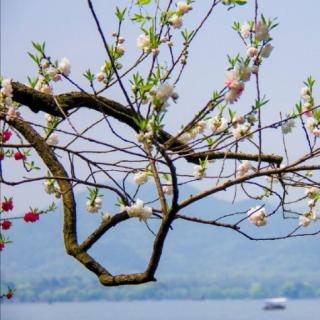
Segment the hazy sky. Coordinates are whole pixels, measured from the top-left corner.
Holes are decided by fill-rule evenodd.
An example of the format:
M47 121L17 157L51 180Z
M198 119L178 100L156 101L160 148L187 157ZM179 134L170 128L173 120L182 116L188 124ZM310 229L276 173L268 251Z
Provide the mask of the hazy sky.
M69 57L72 67L72 78L81 84L86 85L82 75L85 69L90 68L96 73L105 59L105 53L94 23L87 6L87 1L81 0L28 0L1 0L1 75L26 83L27 75L35 76L36 68L26 52L32 50L31 41L46 41L48 53L53 57ZM265 112L265 123L278 118L280 110L287 112L292 110L294 105L299 99L299 94L302 82L309 74L313 74L316 80L320 80L319 73L320 60L319 22L320 2L315 0L298 1L286 0L261 0L260 9L266 17L277 18L280 24L272 33L274 49L270 58L261 69L262 92L271 100ZM173 106L168 115L167 130L175 132L183 119L186 123L197 109L207 101L213 90L221 89L227 64L225 55L245 52L240 40L231 27L233 21L243 22L253 15L253 1L249 0L249 5L227 12L225 7L219 6L191 47L190 61L182 82L177 87L180 97L178 104ZM97 0L93 1L107 37L111 38L111 32L115 30L116 20L113 13L115 4L122 8L131 1L109 1ZM127 40L124 45L127 52L134 52L124 57L123 64L133 62L139 53L134 46L139 32L128 20L129 29L124 27L124 35ZM185 23L191 26L197 22L211 2L207 0L198 0L193 4L194 10L187 15ZM252 102L255 96L254 86L250 84L235 108L247 108ZM114 90L105 96L124 102L123 96ZM303 136L295 135L295 152L302 146ZM267 141L268 149L272 152L279 150L274 141ZM59 84L56 91L64 91L70 88L64 84ZM28 196L30 192L16 189L15 193ZM37 116L32 115L32 120Z

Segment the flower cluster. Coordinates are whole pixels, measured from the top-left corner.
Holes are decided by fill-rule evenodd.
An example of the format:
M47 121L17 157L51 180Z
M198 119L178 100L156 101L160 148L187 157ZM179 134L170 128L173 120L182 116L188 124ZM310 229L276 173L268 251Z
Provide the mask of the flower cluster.
M30 211L26 213L25 212L24 218L23 216L24 221L28 223L29 222L33 223L39 220L40 215L38 215L40 214L34 211Z
M310 199L315 199L320 198L320 189L315 187L309 187L305 188L305 196Z
M14 207L12 198L5 198L3 202L2 200L1 206L2 210L6 212L11 211L12 211Z
M220 114L218 114L210 119L209 122L209 126L213 133L218 134L224 132L228 129L228 120L225 118Z
M311 134L312 134L316 137L320 137L320 121L319 121L314 118L309 118L307 121L307 128Z
M232 131L233 136L236 140L240 140L244 137L248 138L250 137L251 129L251 125L248 123L243 123L245 124L240 124L236 125L236 126Z
M153 96L153 101L152 99L153 104L157 110L163 111L167 111L166 110L169 105L168 101L170 97L174 102L178 99L179 95L174 90L173 86L168 83L165 82L158 86L157 90Z
M192 7L191 5L181 1L179 1L176 5L177 9L176 10L177 14L182 15L188 13L191 9L192 11Z
M43 57L38 61L40 69L40 75L36 82L32 85L34 89L46 94L53 94L53 88L50 84L50 80L56 82L62 79L61 75L68 76L70 75L71 71L70 61L66 57L62 58L60 62L56 62L53 66L48 59Z
M260 206L257 206L250 209L247 214L248 218L249 221L253 224L259 227L267 224L267 219L265 209Z
M57 117L55 117L49 114L45 114L45 126L44 130L47 144L53 146L58 144L59 142L59 137L57 133L53 131L56 126L57 122L58 124L59 118Z
M61 196L61 191L57 183L54 179L48 179L47 181L46 179L43 185L44 185L44 191L48 194L54 194L57 199L59 199Z
M141 220L145 220L149 218L152 214L152 208L150 207L145 207L143 201L137 198L136 203L130 206L125 206L123 209L127 211L128 215L131 217L136 217L140 219Z
M145 132L141 131L137 134L136 133L136 138L138 142L143 143L147 143L147 144L151 143L151 139L153 135L153 131L151 130L149 130Z
M124 48L119 44L122 43L126 40L122 37L118 37L118 38L117 42L115 46L110 46L110 51L113 58L113 64L109 61L105 61L101 67L100 66L100 71L96 73L95 78L98 82L102 82L106 84L108 84L112 78L112 77L114 73L114 67L118 70L122 69L122 64L118 62L118 59L123 56L125 52ZM92 75L89 69L85 75L85 76L88 80L92 82L94 79L94 75ZM116 32L114 34L117 36Z
M206 122L201 120L202 121L198 121L191 129L187 131L182 133L179 138L181 142L186 143L196 138L198 134L202 134L205 130L207 126L207 124Z
M312 221L316 221L317 217L316 209L314 208L309 211L305 212L304 214L299 217L299 225L305 227L309 226Z
M0 98L0 103L9 108L12 104L13 90L11 82L11 79L3 79L1 83Z
M171 16L168 20L169 24L175 29L179 29L182 27L183 23L183 21L182 16L192 10L192 6L191 5L181 1L176 4L176 10Z
M224 81L225 86L229 89L225 94L224 96L224 100L228 103L232 104L232 103L236 102L241 95L244 90L245 87L244 82L245 82L249 81L251 76L252 70L249 66L244 63L240 63L231 70L228 71L225 76L225 83Z
M310 85L302 88L300 94L301 94L302 104L302 110L306 116L311 117L313 114L312 110L314 107L314 99L312 95L312 85Z
M95 213L99 211L102 207L102 199L99 197L97 197L93 200L89 199L86 203L86 210L90 213Z
M0 98L0 106L2 106L8 108L6 114L6 121L11 121L20 116L20 114L17 110L17 108L13 106L13 100L12 102L13 93L13 89L11 81L11 79L4 79L1 81ZM4 138L3 136L2 139ZM7 141L2 141L5 142Z

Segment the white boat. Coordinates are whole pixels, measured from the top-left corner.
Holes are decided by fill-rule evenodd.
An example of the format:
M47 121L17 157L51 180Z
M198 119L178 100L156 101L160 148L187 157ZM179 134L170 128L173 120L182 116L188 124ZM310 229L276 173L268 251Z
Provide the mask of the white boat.
M279 297L277 298L273 298L265 300L265 303L264 310L281 310L286 308L286 306L287 298L283 297Z

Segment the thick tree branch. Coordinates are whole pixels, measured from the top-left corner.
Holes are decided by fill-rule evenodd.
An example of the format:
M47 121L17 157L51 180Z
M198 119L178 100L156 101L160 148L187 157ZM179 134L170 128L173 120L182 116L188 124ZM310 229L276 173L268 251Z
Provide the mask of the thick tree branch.
M138 133L139 129L133 119L138 116L135 112L119 103L101 96L97 97L88 93L73 92L62 94L55 96L65 114L76 108L85 107L108 115L126 124ZM189 162L198 164L200 159L202 160L208 157L208 159L233 159L257 161L260 159L265 162L279 164L282 162L282 157L274 155L254 154L227 152L221 152L209 151L197 153L192 150L188 145L184 144L179 141L170 144L170 150L184 157ZM34 112L42 111L60 117L64 117L51 95L42 93L17 82L13 82L13 100L27 106ZM173 137L162 129L159 134L158 142L164 144Z
M96 241L111 227L128 218L127 213L120 214L114 217L107 225L103 223L94 233L85 240L81 246L78 245L76 224L77 220L76 213L76 205L72 186L68 180L68 175L61 163L59 162L51 148L47 144L45 140L26 122L20 118L16 118L7 122L22 134L27 141L31 143L46 166L54 176L58 176L63 178L57 180L61 192L64 211L64 220L63 231L65 247L68 254L72 256L76 259L90 271L96 274L102 284L106 286L114 286L128 284L137 284L155 280L154 275L156 268L141 273L118 275L113 276L101 265L85 251ZM4 120L6 114L0 113L0 120ZM156 256L160 259L161 251L157 250Z

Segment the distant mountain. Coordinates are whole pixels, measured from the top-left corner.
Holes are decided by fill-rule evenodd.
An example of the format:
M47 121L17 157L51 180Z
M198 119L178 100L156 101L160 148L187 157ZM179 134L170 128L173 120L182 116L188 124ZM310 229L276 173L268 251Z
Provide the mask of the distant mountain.
M38 223L26 225L23 221L15 222L8 234L14 242L1 253L2 283L13 283L18 289L18 297L23 300L46 300L114 298L190 298L258 297L277 294L287 294L295 297L320 296L320 271L319 237L310 237L273 241L251 241L231 230L181 221L175 221L166 242L161 262L156 276L160 281L154 284L110 290L101 287L93 276L71 257L64 252L62 236L62 216L60 210L42 217ZM143 222L132 219L109 231L89 253L94 256L113 273L137 272L144 270L151 250L154 237ZM205 215L216 217L224 212L245 211L253 204L247 201L235 205L213 198L208 198L199 205L195 205L185 212L196 216ZM286 234L282 217L274 216L267 227L257 228L244 221L244 229L252 231L255 235L276 234ZM100 215L91 215L79 209L79 236L83 237L88 234L99 224ZM82 193L78 197L79 208L84 207L85 197ZM142 194L151 195L150 186L147 186ZM157 221L150 221L150 227L155 230ZM293 227L298 222L294 220L288 223ZM190 188L185 194L194 193Z

